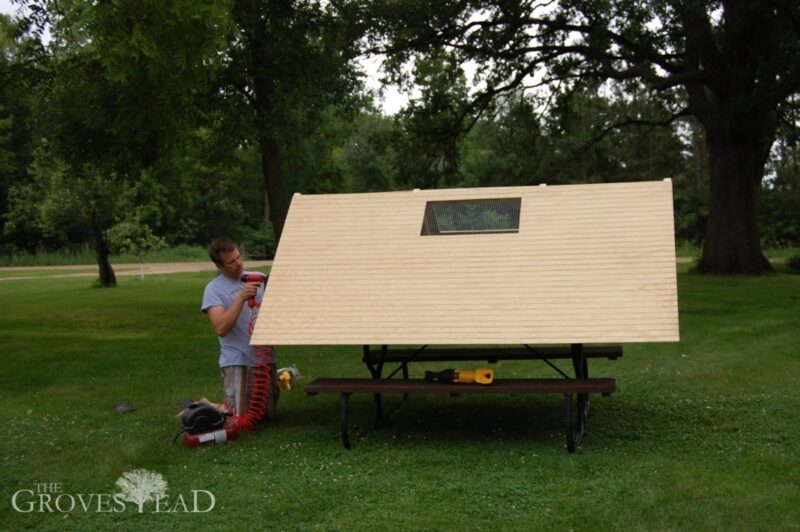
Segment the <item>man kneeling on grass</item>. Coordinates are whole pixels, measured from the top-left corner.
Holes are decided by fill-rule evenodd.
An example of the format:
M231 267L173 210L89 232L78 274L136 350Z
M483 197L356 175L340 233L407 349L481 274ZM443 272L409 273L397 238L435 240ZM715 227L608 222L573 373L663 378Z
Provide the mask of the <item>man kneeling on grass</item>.
M259 304L263 297L262 283L254 282L243 283L242 276L245 272L242 258L236 242L226 238L213 240L209 248L209 255L217 268L217 276L206 285L200 309L206 313L218 337L221 349L219 359L223 380L225 400L236 416L244 415L253 393L253 370L256 365L255 348L250 345L250 331L251 313L245 302L254 297ZM276 374L276 356L273 348L271 362L268 367L271 384L269 398L264 419L274 419L279 392ZM259 310L257 305L253 311Z

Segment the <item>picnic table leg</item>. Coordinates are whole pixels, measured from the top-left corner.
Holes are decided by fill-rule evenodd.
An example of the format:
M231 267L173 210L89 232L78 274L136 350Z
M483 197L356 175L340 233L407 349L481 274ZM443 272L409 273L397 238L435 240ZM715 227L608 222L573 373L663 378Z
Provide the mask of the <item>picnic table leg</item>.
M576 378L583 379L589 378L588 365L588 360L584 353L582 344L572 344L571 347L572 360ZM582 417L581 422L581 427L584 427L587 421L590 407L590 395L585 393L577 395L578 409L578 414ZM579 436L582 437L582 431Z
M381 356L377 365L372 364L369 352L369 345L363 345L363 359L367 366L371 374L372 378L379 379L381 378L382 371L385 357L387 352L388 346L383 344L381 347ZM374 406L373 429L377 428L377 427L383 419L382 404L381 395L377 392L374 396Z
M375 408L372 428L375 430L384 419L382 407L382 399L380 393L375 393L374 398ZM377 369L377 378L381 377L383 367L388 348L388 345L381 345L381 355Z
M566 446L569 453L573 453L575 451L576 445L574 434L572 407L572 394L564 394L565 402L565 417L566 425L565 429L566 441Z
M577 411L573 413L572 404L573 406L572 394L565 394L565 420L566 424L565 428L566 440L566 444L568 452L573 453L580 444L585 433L586 424L586 420L580 399L581 394L577 394L576 400L577 406Z
M374 403L375 405L373 419L372 428L375 429L381 424L384 418L383 414L382 405L381 394L377 392L374 396Z
M406 380L410 379L409 378L408 363L404 361L400 364L402 364L402 368L403 378ZM404 393L402 399L401 404L405 404L408 400L409 395L408 393Z
M588 378L588 367L586 359L583 352L583 344L571 344L571 354L573 366L575 374L575 378L581 379L584 378Z
M340 426L342 442L344 447L349 450L351 449L348 432L349 399L350 395L349 393L341 393L341 403Z
M577 411L575 417L576 422L576 427L574 439L576 449L581 444L585 431L588 412L588 400L589 394L578 394L577 401ZM583 398L579 397L583 395Z
M378 366L372 363L370 355L370 345L364 345L362 349L363 349L363 357L362 359L369 371L372 378L381 378L382 368L382 360L380 360Z

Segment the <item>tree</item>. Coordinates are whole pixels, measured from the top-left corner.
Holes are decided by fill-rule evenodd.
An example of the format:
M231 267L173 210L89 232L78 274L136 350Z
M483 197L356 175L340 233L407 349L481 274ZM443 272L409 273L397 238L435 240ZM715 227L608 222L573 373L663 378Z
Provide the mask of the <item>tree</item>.
M79 0L52 2L45 0L30 0L24 3L30 14L30 25L41 29L47 23L52 35L48 48L48 63L40 65L49 73L49 81L39 102L40 119L47 124L47 156L56 163L64 197L82 198L83 217L90 225L92 242L96 250L101 286L116 286L115 276L109 260L110 251L107 231L126 214L113 209L124 204L104 200L132 187L142 176L172 155L195 118L195 93L210 81L218 53L227 36L226 6L220 3L197 3L186 0L162 3L125 0L89 4ZM56 198L52 206L70 207Z
M277 2L261 0L234 0L230 16L237 29L230 42L220 80L220 94L234 121L245 126L243 140L254 142L258 146L266 196L265 219L271 221L276 240L280 238L288 209L288 200L285 173L285 158L288 145L308 134L321 111L331 104L345 102L358 86L358 78L352 62L357 53L358 17L354 6L346 2L325 3L315 0L288 0Z
M249 239L252 228L258 227L263 218L261 199L264 194L257 148L251 144L235 145L238 138L236 133L220 127L200 127L188 135L177 156L172 159L170 166L161 172L164 176L161 180L167 187L169 204L160 211L163 217L160 229L167 238L169 244L206 244L216 237L225 236L236 239L240 244ZM213 126L213 120L205 120Z
M412 101L398 116L400 131L398 136L395 166L398 174L395 181L410 188L437 188L458 183L461 179L459 164L459 134L468 128L460 123L468 117L463 111L466 105L467 89L465 74L451 54L441 52L431 57L417 62L412 73L415 84L421 88L421 95Z
M471 186L505 186L586 182L629 181L645 179L660 179L666 176L679 177L685 169L684 145L673 128L656 128L639 124L622 129L607 129L607 125L650 110L651 105L647 100L623 98L613 94L602 95L592 88L572 92L557 99L543 112L541 102L530 96L517 93L503 100L492 114L481 118L466 136L462 156L465 183Z
M142 222L140 210L135 208L128 210L122 220L109 229L108 236L112 251L137 255L140 263L140 280L144 281L144 257L149 252L163 248L166 244L164 238L155 235L147 224Z
M0 212L5 213L8 209L8 192L15 184L26 181L26 170L32 160L36 134L33 113L34 107L43 78L39 65L43 61L44 54L41 44L36 38L28 34L16 19L0 14ZM8 231L0 230L0 244L17 240L25 241L27 234L9 235ZM0 228L5 229L3 222Z
M536 111L534 102L522 95L514 95L501 105L495 113L478 121L475 126L466 136L462 158L466 185L472 186L502 186L547 183L557 183L555 175L549 175L545 169L554 154L552 143L543 127L541 118Z
M775 159L770 161L770 178L765 184L759 206L759 220L765 242L772 246L795 246L800 245L800 144L791 141L787 136L797 136L798 130L780 135L774 151Z
M756 215L757 197L780 117L787 112L800 88L800 4L793 0L734 2L710 0L565 0L559 3L526 1L458 0L430 2L379 0L372 3L375 48L390 55L389 65L398 73L405 60L450 49L461 61L477 63L477 78L482 85L473 96L470 112L481 111L498 95L534 87L571 88L585 81L595 83L609 79L647 90L651 98L660 100L671 113L652 116L633 116L614 126L635 123L670 123L679 118L693 116L702 127L709 158L709 214L699 269L706 272L755 274L772 269L761 251Z
M120 179L114 174L100 174L89 165L78 167L66 164L50 152L46 143L37 150L34 162L29 170L30 179L13 187L10 192L10 210L5 214L9 230L23 228L60 242L66 242L69 237L85 234L93 243L98 261L101 286L115 286L116 278L113 268L101 266L107 262L114 244L120 250L134 247L137 241L142 244L134 251L139 252L141 247L154 242L155 238L144 238L152 232L137 213L144 209L137 207L137 184Z
M374 192L395 190L395 168L391 161L396 160L394 122L391 118L384 116L373 110L359 114L354 122L356 130L344 139L344 145L341 149L341 161L344 167L345 192Z

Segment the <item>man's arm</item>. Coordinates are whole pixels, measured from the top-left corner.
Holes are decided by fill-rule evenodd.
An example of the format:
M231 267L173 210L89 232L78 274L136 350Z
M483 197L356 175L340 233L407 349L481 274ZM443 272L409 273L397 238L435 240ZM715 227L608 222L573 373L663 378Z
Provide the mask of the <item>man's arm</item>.
M207 314L216 334L222 337L227 335L233 328L244 305L245 301L251 297L255 297L260 284L259 282L255 282L245 284L244 288L238 293L230 307L226 308L218 306L208 308Z

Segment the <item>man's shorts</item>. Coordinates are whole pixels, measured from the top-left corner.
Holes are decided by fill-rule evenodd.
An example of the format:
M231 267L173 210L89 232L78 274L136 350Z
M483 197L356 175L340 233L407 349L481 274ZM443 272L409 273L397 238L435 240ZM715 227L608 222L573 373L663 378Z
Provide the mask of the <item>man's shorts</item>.
M246 366L236 365L221 367L224 391L224 399L235 415L240 416L245 414L253 393L253 377L255 368ZM269 377L269 398L263 419L275 419L276 407L279 397L279 391L275 363L267 364L267 369Z

